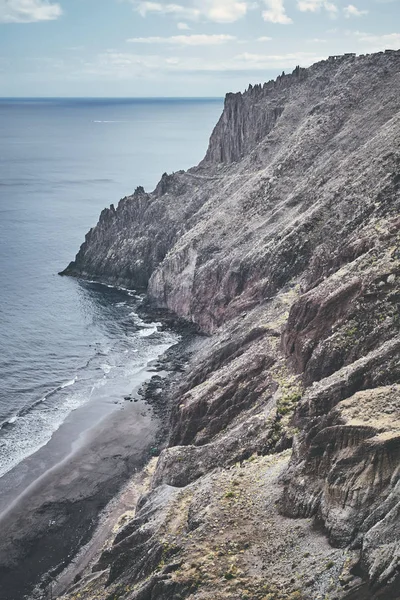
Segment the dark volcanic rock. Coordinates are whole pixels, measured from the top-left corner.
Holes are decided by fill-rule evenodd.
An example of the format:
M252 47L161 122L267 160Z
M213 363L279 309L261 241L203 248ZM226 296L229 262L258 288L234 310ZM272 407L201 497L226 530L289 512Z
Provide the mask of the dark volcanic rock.
M194 169L163 176L155 191L148 194L141 189L103 213L65 273L147 289L147 301L192 322L210 336L199 339L192 357L169 387L167 400L171 410L169 444L161 453L149 488L132 520L104 553L96 568L104 571L109 587L128 600L143 598L242 598L280 600L319 598L358 600L397 599L400 582L399 480L400 282L400 51L324 61L226 98L224 111L213 133L205 159ZM103 583L93 587L90 578L79 588L87 599L106 598Z
M90 231L75 260L64 272L135 287L148 287L148 295L154 302L198 323L205 330L212 331L225 320L273 294L294 277L304 274L308 279L324 276L323 269L336 269L358 251L358 230L367 222L398 214L395 200L400 185L396 175L400 167L398 148L398 103L399 55L380 54L357 59L318 63L299 75L298 71L275 82L227 98L225 110L212 136L205 160L196 168L163 177L155 192L147 194L139 187L133 196L122 199L117 207L104 210L97 226Z

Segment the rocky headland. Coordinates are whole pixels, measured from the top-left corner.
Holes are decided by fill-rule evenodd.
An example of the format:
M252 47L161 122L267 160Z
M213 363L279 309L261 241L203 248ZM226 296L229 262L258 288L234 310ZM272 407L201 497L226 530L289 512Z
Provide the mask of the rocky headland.
M193 323L206 335L195 341L188 363L167 389L163 401L170 409L168 444L148 468L142 497L115 526L113 535L89 565L84 561L63 599L107 600L228 599L237 600L395 600L400 592L400 50L368 55L333 58L226 97L224 111L212 134L206 157L196 168L163 176L153 193L140 188L103 212L65 274L146 290L149 306L164 308Z

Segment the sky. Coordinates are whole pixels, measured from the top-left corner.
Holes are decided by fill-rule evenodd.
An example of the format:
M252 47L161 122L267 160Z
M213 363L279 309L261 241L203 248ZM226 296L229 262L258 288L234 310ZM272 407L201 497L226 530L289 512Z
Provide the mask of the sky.
M0 0L0 96L5 97L222 97L226 92L243 90L251 83L263 82L275 77L283 71L290 72L296 65L307 66L332 54L351 52L360 54L400 47L400 0L278 0L4 0Z

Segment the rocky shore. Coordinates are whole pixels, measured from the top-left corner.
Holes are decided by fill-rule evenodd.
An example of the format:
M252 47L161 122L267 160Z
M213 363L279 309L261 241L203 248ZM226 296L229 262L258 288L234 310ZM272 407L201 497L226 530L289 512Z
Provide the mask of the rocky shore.
M168 420L169 409L164 400L166 391L186 363L190 346L197 341L192 329L164 311L152 311L143 307L140 314L145 321L152 321L155 316L163 328L173 328L180 334L180 342L173 346L139 375L144 384L137 384L130 395L124 398L120 407L102 418L100 422L83 433L66 454L64 459L54 459L54 466L43 469L43 474L39 476L34 471L38 463L46 464L49 453L57 453L70 433L64 433L62 427L57 431L48 445L24 461L5 477L1 498L7 508L0 504L0 523L2 534L0 540L0 596L2 600L20 600L24 598L46 598L55 595L57 578L79 551L89 543L100 522L102 543L108 538L104 522L118 511L120 495L122 502L131 502L141 488L142 469L166 444L166 424ZM25 482L30 469L32 473L31 484ZM9 494L4 491L8 486ZM65 572L62 581L67 577Z
M226 599L241 600L394 600L400 598L400 247L400 50L357 57L346 56L324 61L262 85L251 86L244 94L228 94L204 160L190 171L164 175L152 194L141 188L104 212L64 274L146 289L148 302L195 324L207 336L198 338L186 365L161 394L168 407L168 442L145 480L140 498L116 525L105 546L75 566L79 581L59 592L64 599L109 600Z

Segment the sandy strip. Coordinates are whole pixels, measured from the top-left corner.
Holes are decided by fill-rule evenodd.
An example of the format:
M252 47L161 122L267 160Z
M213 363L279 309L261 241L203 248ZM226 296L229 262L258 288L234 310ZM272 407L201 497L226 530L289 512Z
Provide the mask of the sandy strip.
M157 463L157 458L152 457L144 468L132 477L117 496L109 503L101 515L95 531L89 542L82 548L77 555L53 582L51 592L55 599L73 588L75 583L97 562L105 548L111 547L116 534L125 523L134 517L137 502L142 494L148 491L152 475Z
M79 447L59 464L49 470L28 488L17 501L2 517L0 523L0 600L22 600L45 573L52 569L54 575L61 571L81 546L88 542L96 526L100 513L120 489L124 482L142 467L154 442L158 426L151 409L142 402L134 403L127 402L123 408L104 418L100 423L81 438Z

